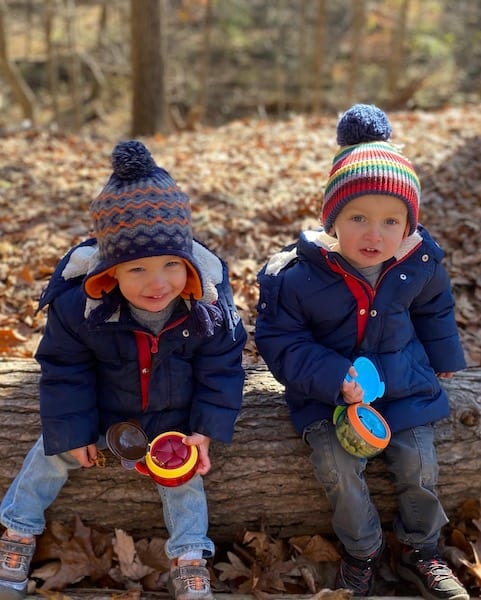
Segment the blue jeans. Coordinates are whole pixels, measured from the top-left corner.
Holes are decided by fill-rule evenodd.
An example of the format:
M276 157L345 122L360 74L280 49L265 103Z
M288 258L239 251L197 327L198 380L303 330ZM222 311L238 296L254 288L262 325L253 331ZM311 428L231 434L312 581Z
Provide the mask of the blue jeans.
M338 442L333 424L325 419L314 423L305 430L304 438L312 450L311 459L316 477L324 489L333 512L332 521L333 530L349 554L361 560L376 553L382 545L382 532L379 514L372 501L364 475L367 460L355 457L346 452ZM393 524L394 533L400 542L415 548L437 548L441 528L449 521L434 490L439 472L433 438L433 425L426 425L394 433L388 446L382 455L393 478L398 500L398 511Z
M45 525L44 512L56 498L68 478L70 470L81 468L78 461L67 452L52 456L45 456L42 437L41 436L27 455L18 474L7 491L0 506L0 522L6 527L21 533L39 535L44 531ZM201 550L205 558L214 556L214 543L207 537L208 521L207 502L202 477L197 475L179 487L166 487L156 484L161 497L165 524L170 535L165 547L166 554L170 560L192 550ZM99 440L98 447L106 447Z

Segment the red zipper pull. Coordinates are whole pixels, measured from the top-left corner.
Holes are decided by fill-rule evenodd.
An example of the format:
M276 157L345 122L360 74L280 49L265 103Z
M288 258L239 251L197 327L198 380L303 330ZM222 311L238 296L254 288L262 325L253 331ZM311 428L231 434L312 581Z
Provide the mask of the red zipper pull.
M158 352L158 348L159 338L157 337L152 336L151 339L151 352L152 354L156 354Z

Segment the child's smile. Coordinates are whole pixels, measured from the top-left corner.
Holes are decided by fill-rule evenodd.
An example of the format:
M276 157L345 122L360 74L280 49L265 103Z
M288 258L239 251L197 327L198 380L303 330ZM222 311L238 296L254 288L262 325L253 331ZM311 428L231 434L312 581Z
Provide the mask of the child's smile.
M152 312L157 312L167 307L171 301L180 295L186 286L187 278L187 269L186 264L180 257L170 255L143 258L120 264L116 267L115 274L122 294L129 302L138 308Z

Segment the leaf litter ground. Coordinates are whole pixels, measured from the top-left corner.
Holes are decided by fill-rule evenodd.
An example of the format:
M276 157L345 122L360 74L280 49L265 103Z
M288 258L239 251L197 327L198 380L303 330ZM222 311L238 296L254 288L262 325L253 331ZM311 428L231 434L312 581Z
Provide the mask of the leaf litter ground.
M160 165L168 170L191 197L195 236L215 250L229 263L237 307L249 332L253 334L257 297L256 274L269 255L295 239L301 229L318 226L323 188L335 150L335 118L294 116L281 122L252 120L236 121L216 129L201 128L195 131L143 139ZM0 155L0 356L32 357L42 332L46 314L35 312L38 298L61 255L90 233L89 205L111 173L109 155L117 140L110 137L54 135L41 131L26 131L3 136ZM443 246L456 300L457 319L469 366L481 364L481 339L479 335L481 255L481 112L478 105L431 112L392 113L393 139L414 162L424 188L420 219ZM50 528L39 547L49 546L54 558L39 554L45 574L37 578L43 591L88 581L123 589L158 589L165 585L166 564L160 559L163 540L131 540L127 533L101 534L77 522L66 536L68 540L52 542ZM321 559L314 549L325 545L337 553L330 541L314 538L300 540L273 540L263 532L247 532L247 538L233 543L211 567L218 591L269 593L311 593L331 583L336 559ZM475 590L480 586L479 545L479 500L473 501L476 508L470 519L463 517L453 527L454 536L448 543L454 563L467 583ZM251 334L244 355L245 365L260 363ZM392 595L403 591L391 577L388 560L382 583ZM147 555L157 555L156 565L148 564Z

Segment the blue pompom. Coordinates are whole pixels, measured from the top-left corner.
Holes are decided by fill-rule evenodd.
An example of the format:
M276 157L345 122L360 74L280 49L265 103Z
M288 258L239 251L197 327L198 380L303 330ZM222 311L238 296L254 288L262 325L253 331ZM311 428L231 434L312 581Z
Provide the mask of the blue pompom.
M339 121L337 127L337 143L341 146L346 146L375 141L386 141L390 138L392 131L390 123L385 113L375 105L355 104L347 111L343 115Z
M124 180L135 180L151 174L157 167L155 162L150 153L143 143L135 140L131 140L118 143L112 153L112 165L115 175Z

